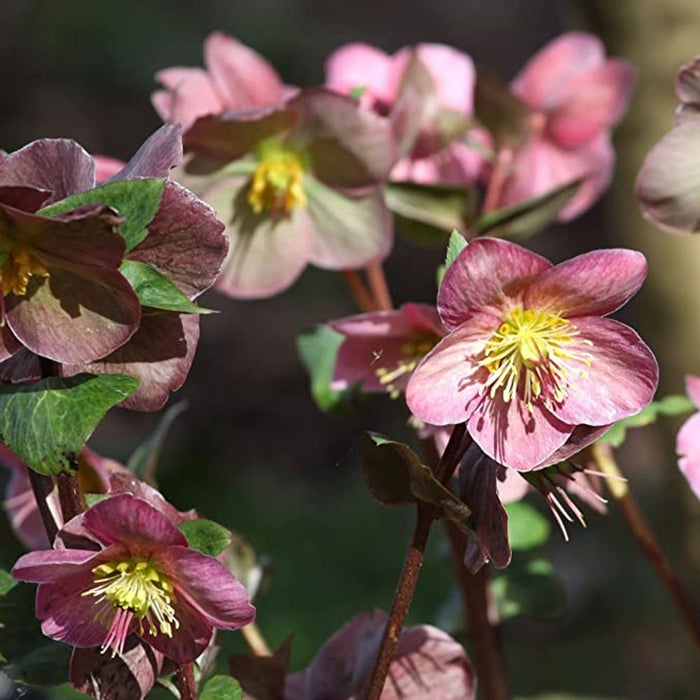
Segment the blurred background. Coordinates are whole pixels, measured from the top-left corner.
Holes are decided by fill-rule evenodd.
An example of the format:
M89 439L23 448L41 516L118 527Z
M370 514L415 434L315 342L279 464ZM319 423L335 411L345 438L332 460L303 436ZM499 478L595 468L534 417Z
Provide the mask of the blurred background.
M509 79L548 39L573 28L601 34L611 54L625 57L638 67L638 89L627 118L615 134L619 162L613 189L588 213L567 226L556 226L532 240L532 247L556 261L598 246L628 246L643 250L650 260L649 281L621 318L635 325L658 355L662 368L661 393L682 393L684 373L700 373L700 239L663 234L642 222L632 184L646 151L670 128L675 101L673 84L678 67L700 53L700 7L692 0L618 2L558 0L397 0L332 3L315 0L227 0L171 1L1 0L0 5L0 147L10 151L40 137L71 137L90 151L127 159L160 123L149 102L156 70L173 65L202 65L201 42L212 29L229 32L266 56L289 84L312 85L323 81L323 61L333 49L349 41L365 41L390 51L417 42L449 43ZM400 407L386 397L367 401L354 412L337 418L319 413L309 395L307 378L296 353L295 339L300 329L356 311L340 277L310 268L291 290L269 301L237 302L210 291L201 301L221 313L202 318L202 338L188 383L170 401L188 401L188 410L171 433L163 453L159 478L163 493L181 509L193 508L245 536L271 566L272 578L257 599L259 625L273 648L293 633L292 668L304 666L325 639L361 609L389 607L411 525L412 512L382 508L363 488L355 447L361 431L370 428L410 442ZM697 698L700 666L692 641L614 507L606 518L589 512L587 529L572 528L568 545L555 533L546 552L567 586L565 614L546 622L519 617L505 623L500 630L512 693L523 697L565 691L576 697ZM699 505L678 472L672 443L680 421L634 432L618 456L633 490L676 568L696 592L700 589ZM399 240L386 268L395 302L434 300L435 271L445 252ZM446 545L436 528L410 617L412 623L444 620L453 585ZM160 416L116 410L99 429L90 444L104 454L123 460L154 430ZM3 522L0 564L8 569L21 551ZM241 642L226 641L228 649L243 651Z

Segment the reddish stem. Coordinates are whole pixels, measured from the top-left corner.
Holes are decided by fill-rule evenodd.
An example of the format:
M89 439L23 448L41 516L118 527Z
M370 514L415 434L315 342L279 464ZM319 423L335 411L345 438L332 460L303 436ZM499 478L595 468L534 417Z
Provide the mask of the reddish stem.
M360 309L364 312L371 312L376 310L377 308L373 298L359 274L356 270L343 270L342 273L352 295Z
M194 670L193 663L191 662L186 664L178 665L175 672L174 680L180 694L180 700L197 700L197 689L194 676Z
M72 518L85 511L87 507L84 496L80 487L77 464L71 464L68 469L59 473L56 477L60 505L65 523Z
M509 176L513 158L513 153L511 149L507 148L501 148L496 155L496 160L487 188L482 210L482 214L488 213L498 208L505 184Z
M376 305L379 310L393 310L393 304L384 272L381 263L376 262L367 266L366 271L369 283Z
M47 498L52 492L54 487L54 483L51 477L37 473L33 469L27 468L29 479L41 518L48 537L49 543L52 544L58 531L58 526L50 509L47 502Z

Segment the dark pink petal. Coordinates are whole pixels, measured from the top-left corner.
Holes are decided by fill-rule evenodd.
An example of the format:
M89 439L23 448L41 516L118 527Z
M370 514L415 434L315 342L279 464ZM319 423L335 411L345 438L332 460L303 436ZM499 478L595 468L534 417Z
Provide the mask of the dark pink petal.
M425 357L414 371L406 389L406 399L409 409L423 422L435 425L453 425L465 422L483 400L481 389L489 371L477 365L482 358L485 345L500 323L498 318L485 314L476 316L445 338Z
M34 213L45 204L51 195L47 190L37 189L33 187L13 186L0 186L0 203L27 212Z
M644 281L647 271L646 259L642 253L626 249L608 249L594 251L580 255L557 265L539 275L528 288L523 297L525 307L548 310L565 318L594 315L599 316L610 314L625 304L639 289Z
M393 241L393 227L390 213L385 204L382 192L378 188L366 196L358 197L346 196L306 176L305 188L308 198L308 215L314 224L309 255L309 262L325 269L339 270L363 267L371 262L384 259L390 252Z
M572 457L604 435L610 429L611 424L599 426L577 425L567 440L567 442L537 467L539 468L545 468L567 460Z
M700 408L700 377L691 375L686 375L685 382L685 388L688 396L697 408Z
M700 413L696 413L685 422L677 435L676 450L679 455L679 468L686 478L691 488L700 500Z
M181 124L183 131L187 131L198 118L205 116L218 114L224 111L223 101L214 88L211 78L204 70L197 68L178 68L174 67L158 72L155 77L167 89L155 91L151 96L151 101L156 111L163 120L167 122Z
M36 354L25 348L21 348L8 359L0 362L0 382L21 383L30 383L41 379L42 375L40 359ZM8 327L7 333L11 334Z
M486 396L467 421L467 429L472 437L485 453L499 464L522 471L528 471L536 468L564 444L573 431L574 426L562 422L537 403L533 403L533 409L531 413L523 401L518 398L508 403L502 402L500 393L492 400Z
M217 92L221 97L225 110L236 110L249 107L273 105L282 101L284 97L284 89L281 80L271 65L256 52L235 39L220 32L214 32L207 37L204 44L204 55L205 63Z
M559 36L534 55L514 80L512 84L513 91L535 110L549 110L559 105L562 93L566 93L569 82L577 75L601 65L605 59L604 47L598 38L590 34L578 32L571 32Z
M306 210L299 208L293 209L289 216L276 221L265 215L254 215L247 202L249 179L232 178L221 182L204 193L203 198L215 208L220 219L227 223L226 232L230 240L228 256L216 284L219 290L235 298L260 298L272 296L290 286L302 272L309 259L314 225Z
M118 159L107 156L99 155L93 155L93 157L95 168L95 174L96 184L101 184L115 175L123 169L126 163Z
M225 225L218 220L215 211L188 190L172 181L167 181L156 216L148 227L148 236L126 255L127 259L143 262L152 266L174 283L192 299L211 286L220 272L228 247L228 240L222 233Z
M0 162L0 186L29 186L45 190L51 193L45 204L61 200L72 194L94 188L95 181L93 158L76 142L66 139L41 139L31 143L21 149L10 154Z
M500 318L503 308L511 299L519 297L532 276L551 268L550 262L518 245L499 239L482 238L472 241L447 270L441 284L438 299L438 311L447 330L453 330L476 314L487 312Z
M182 128L178 125L166 124L151 135L141 146L125 167L112 177L110 181L115 181L139 178L163 178L167 177L171 169L180 163L183 155L182 148Z
M13 334L9 327L5 324L0 330L0 362L4 362L13 356L22 349L22 345Z
M99 502L86 511L83 516L83 527L105 545L120 544L127 547L132 554L139 556L148 556L153 552L172 545L187 547L186 538L168 518L148 503L129 494L120 494Z
M557 418L572 425L585 424L591 426L611 424L621 419L637 413L652 400L658 381L658 365L651 351L631 328L614 320L591 317L575 319L576 329L580 334L570 346L573 351L585 355L590 363L575 359L567 361L567 373L570 384L564 402L550 409Z
M160 570L169 576L174 586L178 600L186 599L188 603L212 624L220 629L237 629L252 622L255 616L255 609L250 603L250 597L245 588L231 573L226 566L215 558L190 549L185 546L169 546L154 553L153 560Z
M15 564L11 573L17 580L35 583L44 583L63 579L84 570L89 572L94 565L83 566L97 555L94 551L70 549L56 550L34 551L20 557Z
M195 314L182 314L146 309L143 314L138 330L124 345L100 360L83 364L66 364L61 367L61 376L71 376L84 372L95 374L127 374L139 378L138 391L119 405L133 410L150 411L159 410L166 402L172 392L180 388L186 379L194 357L199 336L199 317Z

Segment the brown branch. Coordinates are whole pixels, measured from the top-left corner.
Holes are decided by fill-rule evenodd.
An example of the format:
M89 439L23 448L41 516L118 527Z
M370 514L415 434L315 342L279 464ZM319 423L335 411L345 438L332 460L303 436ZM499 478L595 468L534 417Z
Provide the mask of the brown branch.
M60 472L56 477L60 505L65 523L72 518L86 510L86 501L79 484L77 463L72 463L67 470Z
M30 482L41 518L49 540L49 544L52 545L58 531L58 525L48 505L47 499L54 489L54 484L53 479L49 476L40 474L27 466L27 470Z
M381 262L375 262L367 266L366 271L368 280L372 294L374 298L376 307L380 310L393 310L393 304L387 282Z

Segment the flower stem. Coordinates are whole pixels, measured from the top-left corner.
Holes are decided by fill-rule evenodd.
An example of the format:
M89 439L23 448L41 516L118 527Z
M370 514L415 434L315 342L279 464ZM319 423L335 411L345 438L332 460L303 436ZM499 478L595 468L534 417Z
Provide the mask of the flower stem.
M180 700L197 700L197 690L194 675L194 669L193 662L185 664L178 665L175 672L174 680L180 694Z
M356 270L343 270L342 273L352 295L360 309L366 313L375 311L377 308L373 298L359 274Z
M382 266L380 262L375 262L367 266L366 271L369 283L376 305L379 310L393 310L393 304L389 290L387 281Z
M48 505L47 498L52 493L54 486L53 479L49 476L37 473L32 468L27 468L27 470L30 482L41 518L48 537L49 543L52 544L58 531L58 526L54 517Z
M241 628L241 632L245 641L253 655L260 657L269 657L273 655L271 650L255 622L253 622Z
M482 214L488 213L498 208L504 186L509 176L513 157L513 151L509 148L502 148L497 151L494 167L487 188L482 210Z
M617 503L633 535L640 545L655 572L662 582L672 599L681 618L693 637L696 644L700 648L700 610L687 587L679 578L650 528L644 516L630 491L616 462L610 445L599 440L591 449L591 453L601 471L614 478L606 480L606 484L612 496Z
M72 463L67 470L61 471L56 477L60 505L65 523L72 518L86 510L86 502L79 483L77 463Z

